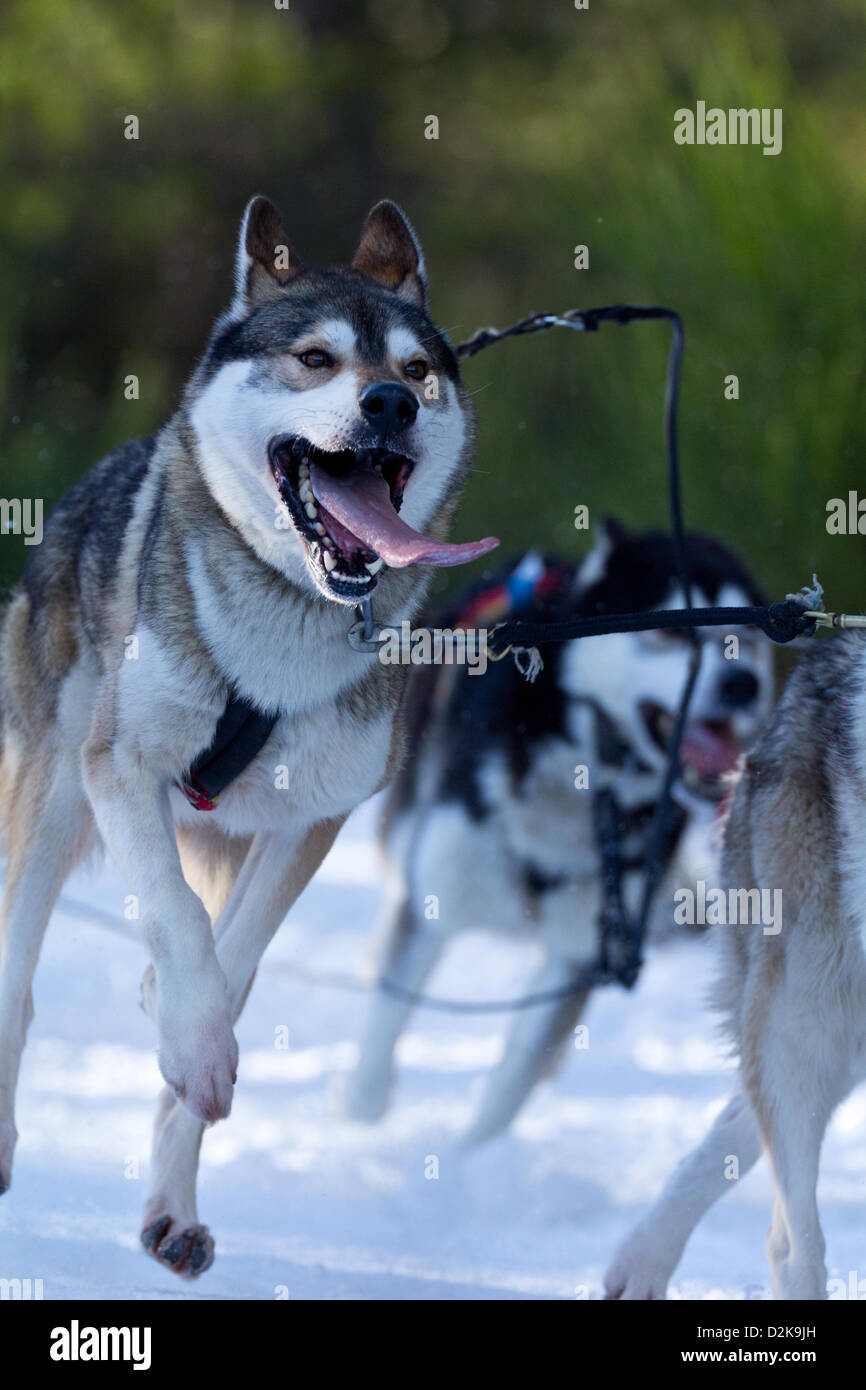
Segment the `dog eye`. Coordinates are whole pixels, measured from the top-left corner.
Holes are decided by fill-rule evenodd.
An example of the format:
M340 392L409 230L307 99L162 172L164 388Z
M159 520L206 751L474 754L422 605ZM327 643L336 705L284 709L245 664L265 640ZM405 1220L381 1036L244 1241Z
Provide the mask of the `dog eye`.
M323 350L317 349L311 349L297 355L300 361L307 367L313 369L318 369L333 366L333 359L328 353Z
M404 373L409 377L418 380L422 380L426 376L427 368L426 364L423 360L417 359L408 363L404 369Z

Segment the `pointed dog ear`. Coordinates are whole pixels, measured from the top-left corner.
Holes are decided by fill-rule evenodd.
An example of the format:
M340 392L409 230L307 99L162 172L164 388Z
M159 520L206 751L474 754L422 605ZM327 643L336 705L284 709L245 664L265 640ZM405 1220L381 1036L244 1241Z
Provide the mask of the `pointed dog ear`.
M629 536L627 528L616 518L607 515L600 518L593 527L593 546L578 567L574 582L574 595L579 595L605 577L610 556L615 549L626 542Z
M245 313L270 299L278 298L281 290L302 268L300 258L285 233L280 216L275 207L265 196L255 196L247 205L241 225L237 248L235 270L235 296L233 309L237 314Z
M387 199L375 205L366 218L352 267L421 308L426 309L426 275L422 250L410 223L397 205Z
M619 519L608 514L601 517L594 528L594 539L596 544L603 545L609 551L617 546L625 544L630 537L628 529Z

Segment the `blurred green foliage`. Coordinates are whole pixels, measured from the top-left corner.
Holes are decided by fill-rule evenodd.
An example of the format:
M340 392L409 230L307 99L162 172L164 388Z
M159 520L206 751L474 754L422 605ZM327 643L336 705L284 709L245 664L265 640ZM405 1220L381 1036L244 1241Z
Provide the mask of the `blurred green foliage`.
M350 257L366 207L385 194L404 204L425 242L435 314L455 339L533 311L622 301L671 304L682 312L688 333L681 420L687 522L725 535L742 548L773 596L820 574L835 607L866 607L866 539L826 535L825 502L860 485L864 423L864 229L866 225L866 106L863 101L866 12L861 0L735 0L700 7L686 0L593 0L584 12L565 0L530 6L518 0L372 0L366 4L296 0L284 11L268 0L77 0L7 0L0 41L4 196L0 205L0 493L55 501L92 461L124 438L149 432L166 417L229 289L235 231L246 197L260 190L274 197L303 256L328 263ZM459 518L459 536L497 532L511 548L535 542L575 555L587 544L571 523L577 502L640 525L666 521L660 421L667 329L649 323L586 337L559 332L494 348L466 366L479 417L478 468ZM673 142L674 110L696 104L783 108L784 151L773 159L756 147L680 147ZM20 538L0 537L0 587L19 572L27 553ZM125 374L140 376L141 399L124 399ZM590 269L574 269L574 246L589 245ZM726 374L739 376L740 400L724 400ZM124 139L124 116L139 116L140 139ZM439 116L439 140L425 140L425 116Z

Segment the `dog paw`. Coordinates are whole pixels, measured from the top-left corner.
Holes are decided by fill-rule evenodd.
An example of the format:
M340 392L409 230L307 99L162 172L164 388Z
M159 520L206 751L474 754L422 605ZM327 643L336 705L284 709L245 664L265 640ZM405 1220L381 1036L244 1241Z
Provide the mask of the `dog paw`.
M231 1110L238 1063L238 1047L227 1010L223 1015L195 1024L188 1022L167 1032L163 1029L159 1054L159 1065L165 1080L177 1099L196 1119L208 1125L227 1117Z
M664 1252L656 1249L640 1234L634 1233L623 1245L614 1257L604 1279L605 1299L625 1301L665 1301L672 1267Z
M162 1215L142 1229L140 1238L145 1251L159 1263L167 1267L181 1277L189 1279L197 1277L210 1267L214 1259L214 1241L207 1227L199 1224L178 1222L169 1215Z
M142 1006L155 1020L159 1039L158 1060L163 1077L177 1100L198 1120L208 1125L227 1117L231 1109L238 1064L238 1049L229 1008L225 978L214 961L214 970L200 970L192 981L173 973L158 973L150 966L142 979Z

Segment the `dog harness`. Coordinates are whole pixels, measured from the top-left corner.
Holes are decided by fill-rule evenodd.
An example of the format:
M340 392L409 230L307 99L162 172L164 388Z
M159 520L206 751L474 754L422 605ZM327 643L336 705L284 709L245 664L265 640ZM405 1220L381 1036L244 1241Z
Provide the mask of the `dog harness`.
M567 571L567 566L547 564L536 551L530 549L503 582L480 593L468 601L454 626L458 629L474 627L487 627L519 612L533 603L551 596L560 586Z
M631 949L635 927L624 898L624 877L630 872L644 870L650 851L657 800L630 807L621 804L609 777L650 770L635 761L635 755L603 708L589 696L577 696L577 701L588 708L594 721L596 754L607 776L592 794L593 818L602 889L598 924L600 968L628 982L636 977ZM489 627L495 623L531 622L534 606L557 593L573 572L571 566L546 562L538 552L530 549L502 582L470 598L453 624L454 629ZM548 893L580 881L569 873L552 874L527 857L516 867L523 889L531 903L537 903ZM664 835L657 849L661 864L669 864L686 823L686 811L675 801L669 806ZM438 673L432 708L442 711L453 693L458 668L444 665Z
M198 755L179 784L190 803L198 811L213 811L216 807L220 793L252 762L264 746L278 720L278 715L263 712L246 699L232 693L218 722L210 745Z
M624 879L627 873L645 871L657 801L652 800L632 806L623 805L610 781L592 792L593 819L602 890L598 922L599 940L599 961L605 970L628 973L632 921L624 897ZM595 745L599 760L606 773L648 772L649 768L635 761L634 754L602 707L588 697L576 697L590 709L595 722ZM531 901L539 901L546 893L580 881L569 874L551 875L526 859L521 866L522 887ZM666 833L660 849L660 861L665 866L670 863L686 824L687 813L678 802L672 802L667 820Z
M233 691L216 727L211 744L198 755L178 784L195 810L207 812L216 809L220 793L246 769L265 745L279 716L266 713ZM483 592L470 602L455 626L461 628L494 622L523 609L534 600L548 596L557 588L565 572L564 568L546 565L536 552L530 551L503 583ZM444 667L449 672L455 668Z

